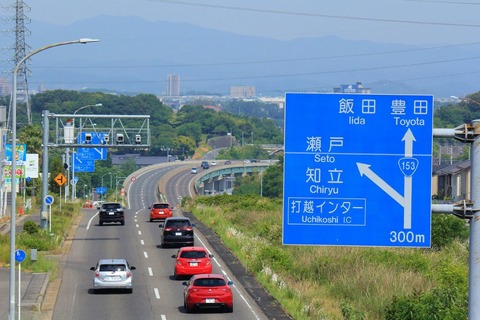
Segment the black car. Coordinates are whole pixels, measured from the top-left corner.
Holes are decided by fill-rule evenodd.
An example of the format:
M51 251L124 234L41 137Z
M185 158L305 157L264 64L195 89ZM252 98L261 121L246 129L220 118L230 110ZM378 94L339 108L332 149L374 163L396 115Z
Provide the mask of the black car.
M118 222L122 225L126 224L125 223L124 214L124 210L123 206L119 203L113 202L106 202L101 205L101 206L96 208L99 210L99 225L102 226L104 222L105 223L112 222Z
M202 161L201 166L203 169L209 169L210 165L209 165L208 161Z
M164 223L159 225L161 229L161 243L162 247L165 247L173 245L178 246L194 246L194 232L193 230L194 224L192 224L189 218L183 217L171 217L165 219Z

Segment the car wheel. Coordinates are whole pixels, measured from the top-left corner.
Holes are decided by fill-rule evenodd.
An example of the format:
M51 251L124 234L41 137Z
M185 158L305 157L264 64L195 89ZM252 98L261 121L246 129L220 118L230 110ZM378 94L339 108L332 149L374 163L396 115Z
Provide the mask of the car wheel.
M127 289L127 293L132 294L133 292L133 288L129 288L131 289Z
M233 313L233 306L230 308L227 307L226 310L227 313Z
M99 225L102 226L103 225L103 221L99 221Z
M151 222L153 222L153 219L148 220Z
M186 305L186 302L184 306L187 313L192 313L193 312L193 308L189 308L187 304Z
M174 279L176 280L180 279L179 278L176 272L174 272Z
M121 224L122 226L126 224L125 223L124 221L121 221Z

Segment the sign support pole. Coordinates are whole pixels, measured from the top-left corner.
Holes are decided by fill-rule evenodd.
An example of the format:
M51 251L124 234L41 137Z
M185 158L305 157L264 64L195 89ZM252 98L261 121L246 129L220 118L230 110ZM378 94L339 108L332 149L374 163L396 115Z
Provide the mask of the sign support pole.
M43 145L42 168L42 199L46 198L48 190L48 180L49 182L48 169L49 157L48 152L49 116L48 118L49 112L48 110L43 110ZM43 230L46 230L47 226L47 210L46 205L44 201L42 201L41 210L40 221L40 225Z
M480 156L480 136L477 135L474 141L471 145L471 202L473 203L473 207L472 211L474 214L470 221L469 262L469 310L468 319L480 319L480 306L477 302L480 297L480 183L479 179L480 175L480 163L478 163ZM471 121L474 128L480 124L480 120Z

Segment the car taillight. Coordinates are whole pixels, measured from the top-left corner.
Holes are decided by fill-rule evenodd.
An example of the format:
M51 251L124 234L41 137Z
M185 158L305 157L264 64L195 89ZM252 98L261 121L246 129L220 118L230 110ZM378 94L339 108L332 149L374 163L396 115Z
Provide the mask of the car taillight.
M127 272L126 273L126 277L128 278L132 276L131 272L129 271Z
M182 261L181 260L177 260L176 263L178 265L182 265Z
M187 231L191 231L194 229L191 227L186 227L185 230Z
M95 273L95 277L99 277L99 272L97 270Z
M166 228L163 230L168 231L172 231L172 228L170 227Z
M206 265L210 265L211 263L211 261L209 260L207 260Z

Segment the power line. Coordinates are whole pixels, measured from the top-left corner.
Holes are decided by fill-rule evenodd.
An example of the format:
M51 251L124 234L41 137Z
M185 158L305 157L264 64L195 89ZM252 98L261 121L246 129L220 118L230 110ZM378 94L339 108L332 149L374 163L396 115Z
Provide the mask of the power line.
M480 24L451 23L445 22L416 21L410 20L390 19L376 18L358 17L352 16L330 15L314 13L296 12L276 10L240 7L233 6L215 5L195 3L185 1L167 0L149 0L152 2L166 3L190 6L211 8L229 10L250 12L274 14L288 15L293 16L313 17L333 19L351 20L375 22L397 23L404 24L427 25L432 25L454 27L472 27L476 28L480 27Z

